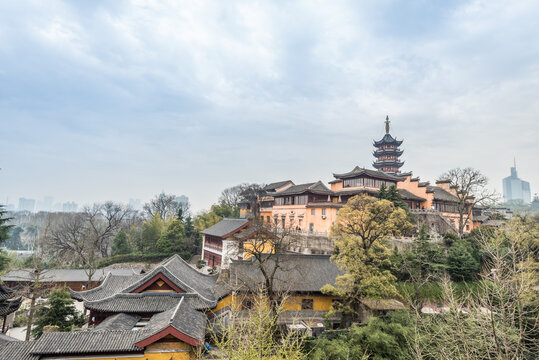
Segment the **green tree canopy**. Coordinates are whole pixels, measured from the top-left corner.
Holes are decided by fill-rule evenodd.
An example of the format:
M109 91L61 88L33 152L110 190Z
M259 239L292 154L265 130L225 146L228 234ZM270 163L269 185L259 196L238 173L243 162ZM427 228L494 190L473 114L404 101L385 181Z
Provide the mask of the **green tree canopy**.
M32 330L32 334L34 338L38 338L42 335L44 327L49 326L57 326L59 331L66 332L71 331L74 326L82 326L85 321L84 315L78 313L68 291L60 289L50 293L46 303L36 311L36 317L35 326Z
M331 230L331 236L335 239L336 253L332 259L346 273L336 278L336 286L327 285L322 288L323 292L333 294L346 299L341 310L352 317L352 320L360 315L360 303L362 298L390 298L399 296L394 284L396 278L391 272L390 252L386 245L386 240L393 235L398 235L412 227L403 209L397 208L389 200L380 200L363 194L351 198L339 212L336 223Z
M128 240L128 236L127 235L123 229L120 229L120 230L116 235L113 240L112 245L112 256L119 255L128 254L132 252L132 249Z
M151 253L156 251L156 244L160 237L165 227L165 222L161 218L159 214L157 213L149 220L143 223L141 232L140 239L138 246L138 250L143 253Z
M474 257L473 252L474 252L472 247L466 240L462 239L453 244L449 250L447 256L447 269L453 281L469 281L473 280L479 271L479 261Z
M195 229L199 232L208 228L214 225L220 221L224 218L237 218L239 215L239 210L237 207L233 208L228 205L223 201L221 203L212 205L210 211L199 214L194 220L194 225Z
M156 244L156 248L158 252L163 253L178 253L186 250L185 247L185 228L181 220L172 220L168 225L166 229L162 234Z
M10 236L10 229L15 226L14 225L10 225L8 224L11 219L13 218L7 217L7 212L2 204L1 206L0 204L0 245L2 245Z

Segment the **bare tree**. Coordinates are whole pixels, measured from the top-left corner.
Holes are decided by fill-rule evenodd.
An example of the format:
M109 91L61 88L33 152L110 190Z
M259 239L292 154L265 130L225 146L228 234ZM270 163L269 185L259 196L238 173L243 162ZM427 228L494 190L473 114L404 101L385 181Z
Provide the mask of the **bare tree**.
M244 258L251 260L255 269L261 276L261 283L248 281L254 279L249 276L249 279L238 279L247 289L250 293L254 293L261 288L268 298L272 312L283 302L284 294L288 292L288 288L283 288L283 284L287 283L285 272L293 271L294 264L285 264L285 254L289 252L291 248L298 244L299 240L299 235L291 230L293 226L286 228L280 228L266 224L255 222L248 228L234 237L237 242L237 247L243 254Z
M221 193L219 200L219 202L223 202L227 205L232 208L234 208L238 207L240 202L242 199L242 194L241 196L242 189L242 185L238 185L224 189Z
M260 184L241 184L240 187L240 195L242 203L246 203L251 213L252 218L256 221L258 221L260 213L260 200L266 195L266 191L264 189L264 185Z
M182 216L186 216L189 211L189 204L182 202L178 202L175 195L171 194L166 194L163 192L154 197L149 203L144 204L143 209L149 217L153 217L155 214L159 214L159 217L164 220L176 217L179 213L181 211Z
M95 204L91 207L86 207L83 211L89 232L88 233L89 240L93 242L93 247L100 253L101 257L107 257L110 246L111 239L113 238L130 215L132 211L127 207L109 201L102 204Z
M477 206L484 206L493 203L498 197L497 193L487 189L488 179L479 170L468 167L463 169L459 168L452 169L440 176L439 181L450 181L450 186L456 190L457 203L457 207L459 215L458 230L459 235L462 236L466 225L470 219L472 213L472 209Z
M494 233L486 232L480 234L479 241L486 260L478 290L474 293L468 292L458 296L452 283L446 277L442 283L445 311L438 315L429 315L421 314L420 309L416 308L416 314L412 318L415 325L415 331L409 342L414 359L496 359L505 360L536 359L537 351L539 347L539 301L537 297L537 289L539 285L537 240L539 236L539 224L537 219L518 217L509 221L503 229Z

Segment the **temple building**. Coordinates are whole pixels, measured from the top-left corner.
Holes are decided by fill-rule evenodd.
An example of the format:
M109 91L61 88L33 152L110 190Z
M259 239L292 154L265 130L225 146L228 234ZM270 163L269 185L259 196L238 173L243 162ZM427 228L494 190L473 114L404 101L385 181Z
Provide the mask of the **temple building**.
M397 174L404 163L399 160L399 157L404 153L399 148L403 141L397 140L390 135L390 123L388 115L385 122L385 129L386 133L382 139L373 143L376 149L373 154L376 158L376 162L373 162L373 167L383 172Z
M78 359L109 360L118 359L133 360L137 359L158 360L166 359L181 360L194 359L202 349L210 333L220 326L225 326L233 311L241 316L248 316L253 303L250 299L258 293L257 289L264 283L260 267L252 259L231 261L229 272L223 272L221 277L201 273L175 254L145 274L116 275L109 274L98 287L85 291L71 291L71 297L82 302L89 315L88 329L74 332L44 332L40 338L34 341L17 341L6 336L0 336L0 359L42 360L47 359ZM321 330L326 322L339 322L339 317L326 318L326 314L331 310L334 297L324 294L319 290L326 284L335 285L335 278L343 273L330 259L330 255L320 256L292 254L282 256L275 276L274 291L286 292L287 296L283 305L284 309L278 320L281 325L301 326L311 333ZM272 267L272 258L264 264Z
M404 164L399 157L404 153L399 147L404 141L397 140L391 135L389 118L385 117L385 136L380 141L374 141L376 161L372 164L376 170L362 168L357 166L348 172L333 174L333 180L329 181L328 186L321 181L295 185L291 180L276 182L269 185L266 194L260 197L259 221L270 225L294 230L311 237L328 237L331 226L335 223L338 211L352 197L359 194L377 195L381 186L390 187L395 185L403 200L414 214L422 218L421 223L427 223L431 232L441 234L447 231L457 232L459 217L458 205L459 200L455 189L446 181L439 181L433 185L413 176L412 172L401 173L400 169ZM473 216L471 206L467 210L470 216L464 227L465 232L473 231ZM249 218L251 209L243 206L240 213L242 217Z
M14 314L19 308L22 302L22 297L14 297L14 290L4 286L0 284L0 317L2 317L2 329L1 333L5 334L12 324L13 324Z

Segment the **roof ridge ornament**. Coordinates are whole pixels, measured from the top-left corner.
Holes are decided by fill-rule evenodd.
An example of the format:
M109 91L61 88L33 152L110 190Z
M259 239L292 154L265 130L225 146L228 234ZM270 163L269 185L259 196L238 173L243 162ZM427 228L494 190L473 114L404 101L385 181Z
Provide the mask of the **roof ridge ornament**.
M390 128L390 124L389 117L390 116L386 115L385 128L386 134L389 134Z

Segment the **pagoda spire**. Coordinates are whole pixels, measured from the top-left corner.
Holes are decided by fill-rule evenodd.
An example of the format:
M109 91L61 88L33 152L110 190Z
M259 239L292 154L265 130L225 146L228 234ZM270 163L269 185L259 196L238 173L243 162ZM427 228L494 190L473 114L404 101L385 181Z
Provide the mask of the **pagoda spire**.
M386 114L385 125L385 129L386 133L382 139L373 143L376 149L373 153L376 159L372 166L382 172L398 174L401 167L403 166L404 162L400 161L399 157L403 154L403 150L399 150L399 146L404 142L401 140L397 140L390 135L390 125L389 116Z

